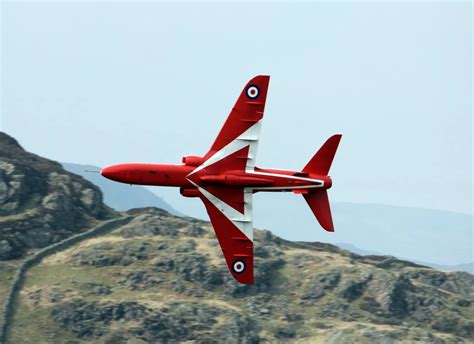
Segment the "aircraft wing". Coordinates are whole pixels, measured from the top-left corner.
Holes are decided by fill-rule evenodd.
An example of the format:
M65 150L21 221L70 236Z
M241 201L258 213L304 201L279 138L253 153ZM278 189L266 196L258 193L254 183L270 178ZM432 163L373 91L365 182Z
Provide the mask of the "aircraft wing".
M202 193L201 199L205 205L226 261L229 270L237 281L244 284L252 284L254 280L253 251L252 197L252 191L241 188L239 191L243 192L245 210L243 214L236 210L232 207L204 189L200 190Z
M236 280L245 284L252 284L254 279L253 266L253 234L252 211L252 190L236 185L225 185L207 182L210 176L222 177L228 171L243 171L254 170L259 138L269 81L269 76L256 76L247 83L236 102L210 150L204 157L204 162L186 177L200 191L200 197L205 205L230 271Z
M255 141L250 144L250 149L247 168L251 168L255 167L255 162L261 125L261 121L263 118L270 76L259 75L249 81L243 89L209 151L204 157L205 160L217 154L217 157L222 154L238 145L239 139L247 139Z

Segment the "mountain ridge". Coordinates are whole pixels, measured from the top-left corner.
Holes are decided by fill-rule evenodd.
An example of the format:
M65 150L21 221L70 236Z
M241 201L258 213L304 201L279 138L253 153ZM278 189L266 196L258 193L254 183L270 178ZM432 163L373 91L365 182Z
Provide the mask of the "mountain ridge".
M271 228L273 232L287 239L300 241L309 239L329 242L334 244L339 243L350 243L365 250L379 252L386 254L418 261L441 265L453 265L473 262L472 249L474 243L472 233L473 216L466 214L462 214L433 210L397 206L379 205L367 205L354 203L336 202L331 202L331 208L336 232L328 234L320 231L319 226L300 198L294 195L256 195L254 204L255 220L255 226L261 228ZM290 212L291 216L285 217L279 214Z
M453 272L459 271L460 272L467 272L474 275L474 263L469 263L453 265L440 265L432 263L413 260L414 263L444 271ZM365 256L371 255L384 256L388 256L379 252L373 251L364 250L357 247L351 244L347 243L337 243L336 246L347 250L360 255ZM410 259L402 257L397 257L398 259L411 261Z

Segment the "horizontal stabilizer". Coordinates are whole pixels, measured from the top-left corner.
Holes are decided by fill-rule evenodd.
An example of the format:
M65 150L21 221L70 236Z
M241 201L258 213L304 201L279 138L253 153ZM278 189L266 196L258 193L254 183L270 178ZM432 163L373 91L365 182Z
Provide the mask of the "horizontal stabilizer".
M303 194L303 196L320 224L326 231L330 232L334 232L334 228L332 218L328 197L327 190L319 190L314 192Z

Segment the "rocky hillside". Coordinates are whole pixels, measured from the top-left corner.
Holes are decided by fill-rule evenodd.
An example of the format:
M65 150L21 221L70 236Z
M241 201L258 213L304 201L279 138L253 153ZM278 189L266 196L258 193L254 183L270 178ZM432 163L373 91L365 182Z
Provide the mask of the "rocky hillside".
M28 249L44 247L91 226L95 222L114 216L114 212L102 204L102 195L98 188L77 175L66 172L59 163L46 159L25 151L13 138L0 131L0 260L22 258Z
M7 192L2 200L0 223L10 225L0 227L0 236L11 245L17 245L23 250L46 245L70 234L103 223L103 219L113 216L126 216L127 220L95 237L89 237L46 257L38 264L26 267L5 337L6 343L158 343L166 342L247 343L267 342L374 343L422 342L429 343L465 343L474 341L474 276L467 273L446 273L387 256L361 256L328 244L287 242L268 231L255 231L255 285L241 285L230 276L210 223L194 219L174 216L157 208L134 209L124 213L113 213L101 203L99 191L79 177L67 173L55 163L24 152L15 141L3 135L1 141L2 167L3 179ZM0 299L4 299L7 288L14 278L16 261L0 260ZM52 235L50 240L41 241L42 230ZM27 235L33 244L22 241ZM14 150L26 158L9 153Z
M158 209L132 210L133 219L127 224L106 235L94 238L47 258L28 272L9 334L9 343L32 343L41 337L46 342L73 342L131 343L192 341L209 342L228 339L232 342L251 342L283 340L325 342L329 343L418 341L434 343L462 343L474 339L474 277L466 273L445 273L388 257L356 255L328 244L287 242L266 231L256 231L256 283L252 286L237 284L228 272L212 229L208 223L188 218L174 217Z

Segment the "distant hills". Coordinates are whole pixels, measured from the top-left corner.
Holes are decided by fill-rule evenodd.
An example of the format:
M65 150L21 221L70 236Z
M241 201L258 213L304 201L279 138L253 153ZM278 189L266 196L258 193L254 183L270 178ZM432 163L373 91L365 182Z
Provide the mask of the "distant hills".
M426 262L417 261L415 260L414 262L421 265L428 266L432 267L439 270L451 272L452 271L464 271L469 273L474 274L474 263L461 264L451 265L443 265ZM384 255L382 253L373 251L367 251L359 248L351 244L347 243L337 243L337 246L357 254L364 256L373 256L375 255L380 256ZM409 260L408 258L398 257L402 259Z
M70 163L61 163L65 170L81 176L96 185L102 190L105 204L117 210L122 211L128 210L133 208L148 207L155 207L163 209L175 215L183 215L158 196L144 187L136 185L132 185L132 186L111 181L103 177L97 173L89 173L84 171L100 171L101 168L93 165L85 165Z
M322 230L302 199L296 195L289 194L277 195L256 194L254 206L255 224L256 228L269 228L276 234L288 240L329 242L335 244L348 243L365 252L375 252L425 264L448 270L459 269L466 271L464 265L470 265L474 262L473 255L473 215L439 210L376 204L361 204L341 202L330 202L336 231L331 234Z
M366 250L380 252L393 255L402 259L408 259L419 262L429 262L438 266L455 265L473 263L473 248L472 215L438 210L375 204L335 203L333 209L338 232L337 242L347 242Z

